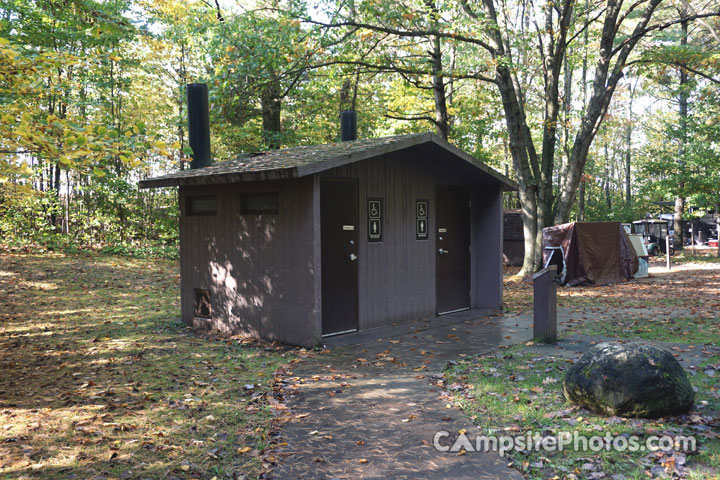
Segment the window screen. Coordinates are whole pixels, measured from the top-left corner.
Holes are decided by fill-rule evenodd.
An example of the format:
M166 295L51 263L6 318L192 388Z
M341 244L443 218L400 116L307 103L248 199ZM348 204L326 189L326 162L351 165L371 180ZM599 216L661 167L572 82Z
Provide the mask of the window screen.
M242 214L277 214L279 211L279 196L277 192L267 193L246 194L242 196L242 201L241 210Z
M186 211L186 216L214 215L217 213L216 198L215 196L192 196L187 198Z

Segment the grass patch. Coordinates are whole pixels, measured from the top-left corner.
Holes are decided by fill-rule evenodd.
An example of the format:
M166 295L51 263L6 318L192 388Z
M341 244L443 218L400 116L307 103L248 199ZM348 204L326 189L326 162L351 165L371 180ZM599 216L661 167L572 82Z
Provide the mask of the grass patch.
M720 318L716 317L655 317L640 314L633 318L620 317L611 321L584 322L576 327L569 327L568 332L628 339L633 338L677 343L698 344L711 344L716 345L720 344Z
M708 250L703 253L699 253L694 256L688 246L687 249L682 252L677 253L671 257L673 263L689 263L720 264L720 257L717 249Z
M0 255L0 370L0 479L48 478L225 478L256 477L262 469L262 455L273 443L272 431L284 408L273 388L274 371L293 360L295 353L279 346L237 339L200 337L179 321L179 278L177 262L104 255Z
M610 435L637 435L643 443L650 435L695 435L700 447L699 452L687 456L686 478L720 478L720 443L717 432L720 398L716 377L705 374L700 367L690 381L698 390L696 397L696 412L686 416L657 420L610 418L595 414L567 403L562 395L562 380L570 362L567 358L535 355L524 351L526 346L515 346L497 353L461 361L447 369L444 376L446 387L453 402L463 410L480 428L479 434L492 435L523 436L535 431L542 436L557 435L561 432L576 433L586 437ZM614 475L640 479L648 478L648 472L657 473L668 465L669 455L655 458L648 457L648 452L575 451L571 448L558 452L536 451L514 452L509 456L513 466L531 479L554 478L601 478L608 478ZM705 362L720 367L716 357Z

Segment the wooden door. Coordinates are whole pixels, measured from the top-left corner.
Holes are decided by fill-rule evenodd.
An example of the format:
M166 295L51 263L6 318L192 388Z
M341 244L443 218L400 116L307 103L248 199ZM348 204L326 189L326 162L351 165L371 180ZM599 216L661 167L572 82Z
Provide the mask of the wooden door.
M467 188L451 186L442 186L437 188L436 277L437 314L450 313L470 308L470 215L469 192Z
M357 265L358 241L358 199L357 182L353 180L333 180L321 180L321 247L322 309L322 335L331 335L356 331L358 327L358 269Z

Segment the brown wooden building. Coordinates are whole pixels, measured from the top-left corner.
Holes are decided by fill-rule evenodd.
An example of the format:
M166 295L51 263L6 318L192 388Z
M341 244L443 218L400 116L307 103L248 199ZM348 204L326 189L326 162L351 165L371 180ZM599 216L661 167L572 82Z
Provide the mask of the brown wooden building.
M366 329L468 309L500 309L502 304L502 265L503 221L502 192L516 188L513 182L433 134L415 134L266 152L198 169L186 170L140 182L141 188L179 186L182 318L190 325L309 346L319 344L323 336Z
M524 234L521 209L505 209L503 219L503 250L506 264L514 266L522 266L524 258Z

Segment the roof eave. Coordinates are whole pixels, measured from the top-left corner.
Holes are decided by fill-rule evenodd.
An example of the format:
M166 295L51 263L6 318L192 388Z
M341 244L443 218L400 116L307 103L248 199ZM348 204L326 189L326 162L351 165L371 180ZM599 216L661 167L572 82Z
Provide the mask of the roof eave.
M172 175L157 177L139 181L138 185L141 189L198 185L210 185L241 182L252 181L265 181L289 179L299 177L297 168L289 168L287 169L279 169L249 172L236 172L201 175L186 177L176 177Z

